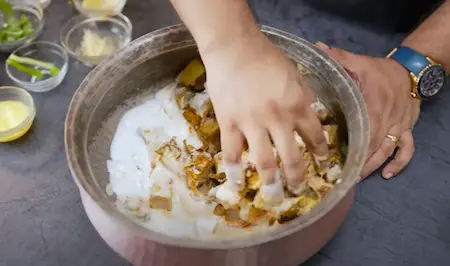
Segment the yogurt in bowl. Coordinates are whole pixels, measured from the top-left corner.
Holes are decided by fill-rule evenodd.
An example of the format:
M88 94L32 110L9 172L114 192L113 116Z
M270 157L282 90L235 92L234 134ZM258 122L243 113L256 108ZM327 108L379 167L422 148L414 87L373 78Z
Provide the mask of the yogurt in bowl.
M287 187L283 174L281 161L276 183L262 187L259 176L247 150L243 152L240 165L228 166L223 162L220 144L220 132L211 101L205 88L205 69L199 59L193 59L174 82L163 88L143 103L129 110L122 116L111 144L111 159L107 161L110 182L106 188L109 195L118 197L115 203L117 208L150 229L179 238L202 239L217 239L234 238L272 229L307 213L339 182L345 158L341 151L345 149L348 141L340 137L337 123L333 121L330 111L319 102L312 104L323 124L323 130L330 149L329 161L323 162L316 159L307 149L301 137L293 131L298 147L308 164L305 174L305 181L296 188ZM274 146L274 156L278 155Z

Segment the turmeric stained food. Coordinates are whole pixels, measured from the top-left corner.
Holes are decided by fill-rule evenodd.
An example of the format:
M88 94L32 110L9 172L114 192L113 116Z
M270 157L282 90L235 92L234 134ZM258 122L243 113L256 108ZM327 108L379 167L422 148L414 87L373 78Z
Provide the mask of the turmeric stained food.
M322 122L323 131L328 142L330 162L322 166L306 148L304 143L300 136L296 134L297 144L308 164L305 176L305 180L301 188L294 191L284 187L284 199L281 204L271 205L262 199L260 190L261 182L254 164L251 162L248 150L244 151L242 155L242 170L245 176L245 183L238 191L238 201L231 203L220 199L216 193L227 181L221 153L220 140L220 132L211 101L205 89L206 74L205 69L200 59L193 59L180 74L177 79L178 85L175 91L175 100L184 117L189 124L192 132L197 134L203 145L197 149L185 141L182 148L173 139L154 150L157 155L157 160L152 162L153 169L159 162L171 169L181 162L183 166L180 172L193 196L215 205L212 215L219 217L227 225L234 228L249 228L262 225L271 226L288 222L310 211L333 187L339 179L345 158L346 148L346 140L340 138L338 125L333 120L330 112L319 102L313 104L318 116ZM171 211L171 193L162 193L150 199L150 208ZM150 145L151 136L152 132L143 131L143 136Z

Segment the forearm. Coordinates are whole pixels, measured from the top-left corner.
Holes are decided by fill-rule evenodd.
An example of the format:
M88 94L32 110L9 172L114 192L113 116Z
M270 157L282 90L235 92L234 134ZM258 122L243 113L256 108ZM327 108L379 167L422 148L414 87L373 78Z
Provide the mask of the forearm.
M410 35L406 38L402 44L436 60L444 66L449 73L450 71L450 55L449 51L450 45L450 0L446 0L439 8Z
M197 43L201 54L205 54L214 49L221 49L225 46L241 41L252 36L260 34L260 31L256 24L255 20L248 5L247 0L171 0L171 1L177 12L192 34Z

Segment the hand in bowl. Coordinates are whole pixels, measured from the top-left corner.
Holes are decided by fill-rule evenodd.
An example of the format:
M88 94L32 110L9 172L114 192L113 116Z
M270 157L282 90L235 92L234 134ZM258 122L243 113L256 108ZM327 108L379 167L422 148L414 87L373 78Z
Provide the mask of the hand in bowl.
M229 164L236 164L240 161L245 139L247 140L252 160L256 165L263 185L268 185L274 183L278 174L278 165L272 146L273 141L283 166L288 185L293 188L301 182L305 168L305 162L295 140L294 131L298 132L305 142L308 149L319 158L326 159L328 148L322 131L321 124L315 112L309 105L315 100L313 93L303 84L295 65L274 45L261 33L258 33L218 49L201 54L207 71L207 88L214 106L216 115L220 126L222 147L225 161Z
M392 156L397 148L399 149L395 154L395 158L386 165L383 169L382 174L384 178L389 179L404 169L411 159L414 153L414 141L412 133L412 129L418 119L420 111L420 100L416 99L411 96L411 81L407 71L399 64L392 59L371 57L367 56L354 54L341 49L332 48L322 43L316 43L319 47L336 60L346 69L358 84L362 91L368 111L371 131L370 146L367 160L361 174L362 178L366 177L382 165L388 159Z

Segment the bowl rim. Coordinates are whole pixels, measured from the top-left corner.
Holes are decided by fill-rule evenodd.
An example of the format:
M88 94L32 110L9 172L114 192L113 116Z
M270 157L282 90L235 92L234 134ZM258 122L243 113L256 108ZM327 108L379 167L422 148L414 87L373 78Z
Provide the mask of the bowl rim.
M92 17L103 17L101 16L92 16L91 14L96 12L104 10L104 8L86 8L81 5L83 5L83 1L78 0L74 0L73 2L75 7L81 14ZM127 0L122 0L121 4L117 6L116 5L115 12L112 14L115 15L120 14L125 6L127 2ZM88 11L92 11L93 12L88 12Z
M94 176L91 169L83 169L74 147L77 145L74 140L75 131L74 126L76 122L76 114L83 102L83 98L88 92L88 80L103 76L107 70L111 68L111 63L128 54L130 50L137 48L165 34L175 31L188 31L184 24L172 25L147 34L135 40L131 44L106 58L94 70L89 73L75 93L70 104L66 118L64 136L66 156L72 176L79 189L84 190L89 198L107 215L120 224L126 226L141 237L162 244L179 247L212 250L224 250L246 248L259 245L278 240L298 232L323 218L327 214L338 204L342 201L347 194L356 184L359 180L359 176L348 176L349 181L344 181L323 199L320 204L324 207L319 210L318 206L309 213L296 219L291 222L262 234L256 234L243 238L220 240L207 240L176 238L146 228L141 225L121 212L109 201L104 196L105 192L97 196L97 188L83 180L82 176ZM336 71L354 95L358 105L361 116L359 123L361 127L369 129L366 107L359 89L347 72L335 61L319 48L307 41L293 34L267 26L261 26L262 31L285 39L311 49L317 56L329 62L330 66ZM365 155L368 149L368 140L369 132L364 132L362 152ZM360 156L357 160L358 165L362 166L365 156ZM183 42L195 47L194 39ZM166 50L161 52L153 54L152 58L170 51ZM83 148L87 155L87 142Z
M23 5L16 5L12 5L13 10L19 10L26 11L33 14L38 18L39 22L37 25L37 27L32 34L26 36L20 39L12 41L4 42L0 42L0 47L15 47L20 46L27 43L27 42L31 42L37 38L42 32L45 22L44 13L42 7L39 5L29 5L31 4Z
M13 134L17 131L27 126L31 122L34 120L36 113L36 109L33 97L32 96L28 91L22 88L14 86L0 86L0 92L4 91L5 90L12 90L16 95L23 96L29 100L31 104L26 106L30 108L30 113L25 120L24 119L21 123L14 127L5 131L0 131L0 136L8 135Z
M35 42L31 42L22 46L21 46L16 49L10 54L5 62L5 70L9 78L14 82L21 85L25 87L31 85L39 85L47 87L46 85L48 84L48 87L52 87L53 81L58 80L64 78L67 73L68 66L69 62L69 57L65 49L58 44L53 42L47 41L37 41ZM18 79L13 75L7 62L11 55L15 54L21 50L28 48L33 45L43 45L50 46L57 49L59 54L63 58L64 64L60 67L60 71L57 76L52 76L46 79L35 82L30 82Z
M121 24L124 28L126 32L126 37L128 41L122 46L128 45L131 39L133 26L129 18L122 13L116 14L110 17L91 17L81 13L71 18L61 27L60 34L60 42L62 46L71 56L80 61L85 62L84 60L81 60L79 55L77 55L76 51L73 51L66 40L79 25L89 22L94 21L112 21L116 24ZM107 56L96 56L91 58L103 58ZM76 22L77 20L81 20L77 23ZM120 49L124 47L119 47Z

